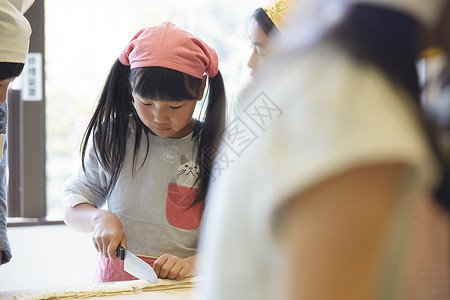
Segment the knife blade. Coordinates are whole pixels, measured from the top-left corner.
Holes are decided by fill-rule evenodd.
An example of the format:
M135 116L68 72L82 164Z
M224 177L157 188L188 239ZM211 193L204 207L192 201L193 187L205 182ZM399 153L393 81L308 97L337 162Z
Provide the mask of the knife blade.
M124 270L128 273L136 277L136 278L148 281L150 283L158 283L158 278L152 267L143 260L139 258L129 251L120 245L119 245L116 251L117 255L120 259L124 261Z

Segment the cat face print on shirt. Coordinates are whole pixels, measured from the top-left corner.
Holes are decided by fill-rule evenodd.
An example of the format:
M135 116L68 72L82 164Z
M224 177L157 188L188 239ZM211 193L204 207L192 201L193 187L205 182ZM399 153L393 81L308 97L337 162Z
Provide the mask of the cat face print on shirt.
M176 183L178 186L189 187L194 187L198 186L197 177L198 179L199 173L199 167L195 161L189 161L183 154L180 161L181 163L178 168L176 176Z
M182 155L176 176L172 183L169 183L166 205L166 217L169 224L182 229L196 229L200 226L203 208L203 201L199 202L192 206L197 195L198 187L199 167L195 161L189 160L183 155Z

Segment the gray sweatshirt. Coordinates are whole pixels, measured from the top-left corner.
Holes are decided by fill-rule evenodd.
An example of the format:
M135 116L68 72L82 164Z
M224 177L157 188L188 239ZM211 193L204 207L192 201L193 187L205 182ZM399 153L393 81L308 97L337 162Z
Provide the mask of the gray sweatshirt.
M83 203L88 203L98 208L102 208L106 202L108 210L117 215L122 222L127 239L128 250L138 255L157 257L163 254L167 253L181 257L188 257L196 253L203 202L187 210L193 200L195 188L191 189L198 174L198 167L195 163L196 151L192 134L180 139L163 138L155 135L149 135L149 154L143 165L146 149L146 140L144 135L139 151L136 170L133 175L132 165L135 136L134 129L130 127L127 142L127 151L124 161L122 170L115 186L109 195L107 187L111 177L101 166L93 150L92 139L88 145L85 160L86 173L80 168L77 175L68 179L64 184L63 203L72 206Z

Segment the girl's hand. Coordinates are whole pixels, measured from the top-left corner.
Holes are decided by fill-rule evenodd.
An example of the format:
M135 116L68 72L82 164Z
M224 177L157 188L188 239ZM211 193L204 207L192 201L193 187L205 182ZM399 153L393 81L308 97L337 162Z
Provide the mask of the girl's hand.
M107 258L114 259L116 258L116 250L119 244L126 248L126 238L124 230L120 220L114 213L108 211L100 210L94 219L94 228L92 236L94 246L99 252Z
M194 276L195 256L188 257L183 259L173 255L167 254L163 254L156 260L153 267L156 274L159 278L165 278L169 279L182 280L186 278Z

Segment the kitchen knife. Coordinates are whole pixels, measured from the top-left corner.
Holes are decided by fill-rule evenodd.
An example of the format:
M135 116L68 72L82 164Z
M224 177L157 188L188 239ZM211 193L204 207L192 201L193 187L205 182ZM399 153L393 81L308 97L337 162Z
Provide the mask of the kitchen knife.
M158 283L158 279L156 274L151 266L141 259L136 256L126 249L120 245L119 245L116 251L117 255L120 259L124 260L124 270L128 273L136 277L136 278L148 281L150 283Z

